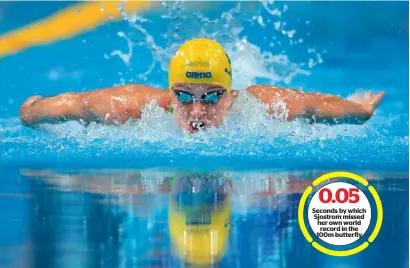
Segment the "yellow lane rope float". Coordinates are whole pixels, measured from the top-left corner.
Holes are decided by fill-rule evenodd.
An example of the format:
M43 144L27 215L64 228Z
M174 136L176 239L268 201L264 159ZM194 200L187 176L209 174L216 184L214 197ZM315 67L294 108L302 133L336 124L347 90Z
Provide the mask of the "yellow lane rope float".
M52 42L69 38L79 34L93 29L109 20L117 20L123 18L123 12L127 14L148 9L156 2L148 1L96 1L94 2L85 2L73 5L51 16L29 25L10 32L0 37L0 58L17 53L30 47L48 44Z

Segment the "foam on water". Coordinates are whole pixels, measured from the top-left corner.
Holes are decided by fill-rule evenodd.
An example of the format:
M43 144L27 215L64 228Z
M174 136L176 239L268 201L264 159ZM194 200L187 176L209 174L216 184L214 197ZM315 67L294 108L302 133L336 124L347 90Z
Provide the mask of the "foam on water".
M180 130L172 116L154 103L148 105L144 108L141 120L130 120L121 126L93 124L85 126L78 122L68 122L58 125L44 124L37 130L23 128L18 119L2 120L0 126L0 138L2 142L1 158L8 162L22 161L45 162L57 162L61 160L89 164L104 162L129 166L147 165L157 166L177 164L181 165L214 163L214 166L233 165L237 168L241 168L240 161L249 167L253 164L259 164L265 168L282 167L302 168L312 162L318 167L323 167L351 165L356 166L403 167L408 165L408 160L402 158L407 155L408 137L389 136L388 128L382 116L377 115L365 125L311 125L302 121L286 122L268 117L265 112L266 106L247 94L243 94L237 100L220 128L192 134L185 133Z

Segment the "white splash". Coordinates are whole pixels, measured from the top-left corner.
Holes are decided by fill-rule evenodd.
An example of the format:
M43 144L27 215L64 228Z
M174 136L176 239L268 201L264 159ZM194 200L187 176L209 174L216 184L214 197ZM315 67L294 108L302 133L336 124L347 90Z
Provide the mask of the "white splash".
M186 40L198 37L205 37L215 39L221 42L231 59L233 66L233 85L235 89L243 89L251 84L255 84L258 78L266 79L272 83L282 82L289 84L296 75L307 75L311 73L301 67L306 66L311 67L323 61L319 59L313 59L305 63L293 63L286 54L274 54L269 51L265 51L242 36L243 24L249 21L257 21L259 26L265 28L269 26L263 20L257 8L251 12L254 3L238 3L231 9L222 13L220 17L211 19L198 12L189 12L189 5L182 2L164 3L164 9L161 14L163 31L159 36L154 36L144 28L149 23L155 23L135 14L129 15L123 14L132 30L128 35L121 31L119 35L128 41L128 52L124 53L117 50L110 54L119 56L128 66L133 56L133 47L141 47L150 51L152 58L145 71L135 76L146 82L148 75L153 72L158 63L165 77L168 70L169 61L179 46ZM259 8L266 9L276 21L270 24L276 25L274 29L288 38L289 44L296 45L303 42L302 38L296 38L296 31L292 29L286 29L286 22L281 20L282 13L286 11L288 7L284 6L282 11L269 8L270 2L261 2ZM164 37L167 45L159 45L157 41ZM276 40L276 46L281 46L282 41ZM244 14L243 10L250 12ZM128 37L131 33L133 38Z
M119 56L123 62L127 65L129 65L130 60L133 54L133 42L127 37L125 33L121 32L118 32L118 36L125 39L127 42L128 50L129 51L125 53L119 50L116 50L114 51L109 55L114 56ZM107 59L107 55L105 53L104 57Z

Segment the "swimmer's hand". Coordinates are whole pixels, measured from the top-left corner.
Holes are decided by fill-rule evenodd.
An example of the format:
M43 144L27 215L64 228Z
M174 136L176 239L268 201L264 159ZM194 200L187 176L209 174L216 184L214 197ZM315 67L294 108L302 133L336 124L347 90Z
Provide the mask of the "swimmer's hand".
M383 92L376 94L371 93L373 92L367 91L363 94L354 94L347 99L362 106L362 108L370 114L372 115L379 104L385 95L385 93Z
M41 96L31 96L33 97L29 97L24 103L21 108L23 109L27 108L31 106L38 101L44 98Z
M38 124L47 122L51 123L58 122L71 119L81 114L81 106L79 102L79 94L75 93L67 93L56 96L45 98L41 96L33 96L28 98L22 105L19 112L21 121L25 126L34 127Z
M21 105L19 113L20 113L20 118L23 124L26 125L30 125L30 122L33 121L32 114L30 113L32 106L40 100L43 99L42 96L33 96L31 97L30 97Z

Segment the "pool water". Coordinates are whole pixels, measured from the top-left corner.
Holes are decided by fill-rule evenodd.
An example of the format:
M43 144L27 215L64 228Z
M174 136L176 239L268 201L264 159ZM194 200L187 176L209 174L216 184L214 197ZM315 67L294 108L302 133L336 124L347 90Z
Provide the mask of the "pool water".
M408 112L409 108L408 69L408 2L309 3L305 2L276 3L262 2L200 2L200 7L181 2L167 2L151 12L129 17L122 21L109 23L77 37L50 45L32 48L0 60L1 79L0 120L1 157L4 165L82 166L87 167L111 166L115 168L178 167L198 169L244 169L263 168L306 169L364 169L389 171L408 171ZM183 135L172 117L154 105L145 108L142 120L128 122L123 127L94 125L86 127L76 121L58 125L44 125L36 130L24 128L18 120L18 109L27 97L34 95L50 96L69 91L86 91L126 83L141 83L163 88L167 88L167 65L176 48L186 40L200 36L215 38L223 44L233 64L233 81L235 89L241 90L254 83L269 83L313 92L318 91L346 98L363 90L386 91L386 96L372 118L365 125L308 125L302 122L280 123L265 116L265 107L251 97L245 95L238 101L220 129L194 135ZM0 7L2 11L0 33L50 14L70 4L65 2L3 2ZM18 22L11 14L20 14ZM347 18L340 11L348 12L351 16Z
M164 2L156 9L107 24L73 38L44 46L31 48L0 60L0 196L2 228L0 232L0 265L7 267L183 267L174 235L184 230L177 222L180 211L188 207L194 221L206 221L205 215L218 213L231 219L230 228L224 237L217 267L299 267L303 265L317 267L408 267L409 95L409 55L409 2L220 2ZM221 128L189 135L181 133L172 117L153 104L146 106L141 120L131 120L122 126L84 125L76 121L57 125L45 124L36 129L24 128L18 118L18 109L27 97L34 95L50 96L69 91L79 92L127 83L141 83L166 89L168 61L177 47L187 39L204 36L217 39L225 47L233 65L234 88L241 90L252 84L272 84L313 92L318 91L346 98L370 90L374 92L385 91L386 96L371 119L363 125L309 125L302 121L283 123L264 116L265 107L245 93L233 107ZM329 257L315 250L303 237L297 222L296 209L304 188L323 173L336 170L350 171L362 175L379 191L385 214L382 228L375 242L360 254L344 258ZM0 35L74 4L69 2L0 2ZM205 193L194 198L196 203L185 205L191 198L180 194L191 183ZM220 212L208 209L213 205L221 208Z
M107 169L85 170L22 169L7 171L2 183L3 192L0 197L2 229L0 239L2 251L0 262L8 267L180 267L184 264L178 250L178 235L185 231L189 233L187 225L178 225L178 218L185 212L195 222L207 222L210 216L221 215L231 225L227 232L218 232L217 242L225 246L213 251L219 261L216 267L298 267L302 266L323 267L408 267L408 211L408 175L360 172L377 190L385 208L383 226L377 238L364 252L348 257L331 257L318 252L303 237L297 221L297 207L303 190L325 172L241 172L189 173L161 170L111 170ZM216 222L209 227L216 231L221 230ZM192 252L201 250L194 246Z

